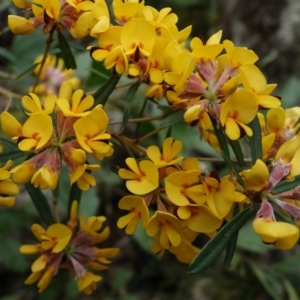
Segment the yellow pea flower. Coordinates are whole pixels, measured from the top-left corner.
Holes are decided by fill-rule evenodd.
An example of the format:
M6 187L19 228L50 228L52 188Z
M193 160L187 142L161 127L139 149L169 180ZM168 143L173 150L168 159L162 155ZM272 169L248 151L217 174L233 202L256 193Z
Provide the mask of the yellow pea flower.
M215 231L221 226L223 222L223 218L217 218L213 213L210 208L206 207L207 206L201 205L196 204L194 205L183 206L178 208L177 213L179 218L185 221L185 225L191 230L195 232L210 233Z
M47 95L45 99L44 98L44 103L42 104L39 98L36 94L30 93L29 94L23 97L22 100L22 104L24 108L28 111L30 111L26 113L30 116L30 115L41 114L50 114L53 112L55 105L56 100L56 96L54 95Z
M199 179L200 171L194 170L192 171L182 171L173 173L165 179L165 185L166 193L168 197L171 202L178 206L186 206L192 204L205 204L206 198L204 187L202 184L199 184Z
M269 244L273 244L277 248L281 250L288 250L294 247L297 242L299 238L299 229L295 225L284 222L279 222L271 220L264 220L264 218L257 218L253 221L252 225L255 232L260 235L263 242Z
M70 183L72 184L76 181L78 186L82 191L87 191L91 186L95 186L96 185L96 181L94 177L90 174L88 170L92 171L96 171L100 169L100 165L95 164L91 165L86 164L82 164L82 165L77 166L74 171L70 174Z
M272 89L269 89L270 85L267 85L266 79L262 73L256 65L251 65L242 65L239 69L240 78L244 86L247 90L255 92L257 95L258 101L260 106L264 108L272 108L281 106L281 101L275 97L270 95ZM272 86L273 89L277 86Z
M78 291L82 291L88 295L92 294L92 292L96 290L96 282L98 282L102 280L102 277L89 272L83 276L78 279L77 282Z
M133 196L129 195L131 196L126 196L121 199L118 204L119 208L124 210L128 210L131 212L130 213L120 218L119 219L117 223L118 228L122 229L125 228L125 232L129 235L134 233L135 232L138 221L141 220L141 222L144 229L147 225L149 220L149 215L148 208L146 205L144 198L136 196Z
M182 160L183 160L183 156L177 157L176 157L182 150L182 142L178 140L175 140L171 137L169 137L163 141L163 149L162 154L157 146L151 146L147 148L147 156L154 162L158 169L162 167L176 164Z
M158 186L158 169L152 161L148 160L143 160L138 162L132 158L127 158L126 163L130 170L122 168L118 171L118 175L123 179L126 179L126 186L129 191L134 194L141 195L147 194L155 190Z
M108 156L112 154L112 149L110 144L108 141L111 137L109 133L105 133L108 123L108 117L102 108L103 107L98 106L93 109L88 116L82 117L75 122L73 126L76 136L77 140L80 145L85 151L94 155L97 157L100 156Z
M19 193L19 189L17 185L10 179L11 175L10 170L13 164L12 160L8 160L6 164L2 167L0 169L0 204L1 206L10 207L14 205L15 203L15 197L13 197Z
M161 245L164 249L168 249L172 246L177 246L182 242L181 233L181 226L182 224L176 217L169 213L160 211L156 211L154 215L150 219L146 228L146 233L150 236L154 236L158 233L159 237L158 238Z
M207 176L204 180L203 184L207 199L207 204L215 216L219 218L224 218L228 213L232 207L234 202L240 202L246 199L244 195L235 191L235 187L233 183L228 179L230 178L225 177L220 180L211 176Z
M56 102L57 106L60 108L64 115L65 116L70 117L74 116L75 117L81 117L86 116L91 112L86 111L92 107L94 103L94 99L92 95L85 95L85 93L81 90L76 90L73 94L71 100L71 104L68 98L58 98Z
M19 139L18 145L19 149L23 151L36 150L40 149L48 143L52 135L53 129L52 120L50 116L43 114L36 114L29 117L25 122L23 126L11 115L7 112L3 112L1 115L2 128L5 133L14 139Z
M228 98L222 106L220 116L220 120L221 124L225 127L225 132L228 137L232 140L237 140L241 135L241 129L243 129L248 136L252 136L253 133L251 128L245 125L253 120L257 113L258 109L258 101L256 95L253 93L244 89L239 89L232 95Z

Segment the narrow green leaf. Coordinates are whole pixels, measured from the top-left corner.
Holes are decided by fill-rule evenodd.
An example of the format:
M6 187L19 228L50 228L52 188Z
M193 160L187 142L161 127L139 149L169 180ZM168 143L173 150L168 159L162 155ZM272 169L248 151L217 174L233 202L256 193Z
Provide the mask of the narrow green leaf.
M69 46L77 50L82 51L86 51L86 48L83 46L82 45L70 42L68 42Z
M137 91L140 86L141 82L139 81L137 81L128 88L125 96L125 100L130 102L132 98L133 98Z
M253 131L253 135L250 137L249 138L251 154L252 160L252 162L254 165L257 159L262 159L262 140L261 129L257 115L248 125L252 130Z
M274 287L278 287L279 282L274 278L270 275L266 273L260 268L257 266L253 264L250 264L251 268L257 277L260 282L263 286L269 295L275 300L281 300L282 298L278 293Z
M131 114L131 110L130 106L125 106L123 114L122 127L122 132L126 127Z
M0 138L0 143L5 146L6 146L11 149L11 148L16 149L18 149L16 142L14 142L8 139L4 138Z
M237 179L238 183L243 187L245 188L245 185L243 180L239 174L234 167L231 160L230 160L229 156L228 156L222 151L221 150L220 154L223 158L229 170L232 170Z
M202 272L206 269L218 258L221 253L226 247L232 238L239 230L243 226L247 220L252 211L252 207L249 207L244 210L238 214L219 231L204 247L200 252L194 259L189 266L189 272L193 274L198 274Z
M14 160L23 156L26 154L18 149L15 150L7 150L0 153L0 162L3 163L7 162L9 159Z
M229 266L231 262L234 255L238 238L239 232L239 230L237 233L233 235L233 236L229 242L226 248L226 251L224 260L223 265L228 266ZM239 210L239 206L236 202L235 204L234 211L234 216L236 216L238 214Z
M244 157L243 152L241 147L240 142L239 140L235 140L235 141L229 139L229 142L235 155L238 162L240 166L243 166L244 164Z
M277 194L288 191L292 190L298 187L299 187L300 183L300 175L296 175L293 180L289 181L284 181L278 184L273 188L272 193L273 191L276 195Z
M112 75L93 95L95 100L95 105L99 104L105 105L109 97L114 90L120 79L120 76L118 75Z
M47 200L45 196L41 191L39 188L35 188L31 183L27 183L26 182L25 187L31 198L33 202L33 203L37 210L41 218L48 226L54 223L55 223L55 221L49 205Z
M9 51L2 47L0 47L0 56L4 57L6 59L11 62L15 62L17 59L15 55L14 55Z
M229 152L225 135L222 128L218 128L216 120L210 116L209 116L214 129L214 132L216 136L220 146L222 152L223 151L229 158L230 156Z
M15 80L19 80L19 79L23 78L29 74L31 74L34 70L40 63L36 63L32 65L20 73L15 79Z
M72 184L69 195L68 208L68 213L70 217L71 207L73 202L75 199L78 203L78 208L79 206L82 194L82 191L78 186L76 182Z
M300 298L296 288L294 287L288 279L284 278L283 280L283 284L287 293L288 297L289 300L300 300Z
M178 111L168 116L161 122L159 126L161 127L165 127L173 125L179 122L183 121L183 116L185 112L186 111Z
M61 50L61 55L64 61L66 69L76 69L77 67L76 62L70 47L67 40L65 38L63 34L59 31L57 31L58 34L59 46Z

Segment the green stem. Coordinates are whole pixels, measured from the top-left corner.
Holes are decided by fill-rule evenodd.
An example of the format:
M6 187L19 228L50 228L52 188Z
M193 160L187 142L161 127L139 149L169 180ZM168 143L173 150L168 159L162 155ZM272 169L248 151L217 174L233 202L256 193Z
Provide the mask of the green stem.
M47 58L47 56L49 52L51 45L53 41L53 35L56 29L54 26L49 33L49 34L48 38L46 42L46 46L44 51L42 60L39 67L38 73L36 77L32 91L34 93L35 90L37 86L41 73Z

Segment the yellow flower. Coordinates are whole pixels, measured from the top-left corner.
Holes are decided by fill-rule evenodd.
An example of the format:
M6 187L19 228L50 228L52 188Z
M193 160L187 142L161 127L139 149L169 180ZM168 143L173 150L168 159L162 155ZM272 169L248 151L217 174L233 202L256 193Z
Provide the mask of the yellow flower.
M146 228L146 233L150 236L155 236L157 233L159 236L159 241L161 245L164 249L168 249L172 246L177 246L182 242L181 233L181 228L182 224L176 217L169 213L160 211L156 211L149 221L149 222Z
M256 218L253 222L252 226L255 232L260 235L263 242L269 244L273 244L277 248L283 250L288 250L294 247L297 242L299 238L299 229L295 225L284 222L279 222L271 220L264 220L264 218Z
M29 95L24 96L22 99L22 104L24 108L28 111L29 111L28 115L43 114L50 114L53 112L56 100L56 96L54 95L47 95L45 99L43 105L42 104L39 98L36 94L30 93L29 94Z
M220 116L220 120L221 124L225 127L225 132L228 137L232 140L236 140L241 137L241 129L245 131L248 136L252 136L253 133L251 128L245 125L252 121L256 115L258 110L258 102L257 98L254 93L251 92L244 89L239 89L232 95L228 98L222 106Z
M102 280L102 277L89 272L84 275L77 280L78 291L82 291L88 295L92 294L92 292L96 290L96 282L98 282Z
M25 35L30 34L34 32L36 28L31 20L27 20L26 18L14 15L9 15L8 18L8 25L10 29L14 34L21 35Z
M140 219L143 227L144 229L147 225L149 220L149 213L144 198L136 196L125 196L120 200L118 205L120 209L127 210L131 211L130 212L130 213L120 218L119 219L117 223L118 228L122 229L126 227L125 231L127 235L133 234L136 229L137 224Z
M219 218L224 218L228 213L233 205L234 202L240 202L246 199L244 195L235 191L235 187L233 183L227 177L220 179L211 176L205 177L205 179L203 184L207 199L207 204L215 216Z
M80 118L74 123L73 127L75 131L77 140L81 147L87 152L92 154L96 157L100 159L106 156L110 156L112 154L113 150L110 143L107 141L111 138L110 134L106 133L105 132L109 121L108 117L102 108L103 107L98 106L93 109L88 116Z
M94 99L92 95L85 95L83 91L84 90L76 90L73 94L71 100L71 104L68 98L58 98L56 103L57 105L62 111L65 116L72 117L72 116L77 117L81 117L86 116L91 112L86 111L92 107L94 103Z
M196 205L191 205L179 207L177 211L178 217L183 220L185 220L185 225L191 230L195 232L210 233L215 231L221 226L223 222L223 218L217 218L211 210L211 209L203 205L198 205L194 204Z
M10 207L14 205L15 203L15 197L13 197L19 193L19 189L17 185L11 181L10 177L11 175L10 170L13 164L12 160L8 160L6 164L2 167L0 169L0 204L1 206Z
M242 65L239 69L240 77L242 82L244 86L247 90L255 92L257 95L258 101L260 106L264 108L271 108L278 107L282 104L279 99L275 97L270 95L271 91L277 86L271 85L267 85L266 79L262 73L259 68L254 65Z
M23 126L10 114L7 112L3 112L1 115L1 119L2 127L3 131L13 139L19 139L18 146L20 150L25 151L33 150L37 150L45 146L50 139L52 135L53 129L52 120L50 116L42 114L38 114L30 116L25 122Z
M242 173L244 181L245 184L248 189L258 192L265 188L269 182L269 171L265 163L261 160L257 160L256 162L251 169L247 170L244 170Z
M142 160L137 163L135 159L131 158L127 158L126 163L130 169L130 170L122 168L118 171L118 175L123 179L127 179L126 184L127 189L132 193L139 195L147 194L155 190L158 186L158 169L152 161L148 160Z
M95 186L96 184L95 178L89 173L89 169L91 171L96 171L100 169L100 165L94 164L93 165L83 164L84 165L77 166L74 171L70 174L70 183L72 184L76 181L78 186L82 191L87 191L91 186Z
M182 151L182 142L178 140L175 140L171 137L168 138L163 141L163 150L162 154L157 146L151 146L147 148L147 156L156 164L157 168L161 168L162 167L176 164L182 160L184 156L176 157L178 153Z
M186 206L192 204L205 204L206 198L204 187L199 181L200 171L193 170L191 171L184 171L176 172L168 176L165 180L165 185L166 193L168 197L171 202L178 206Z

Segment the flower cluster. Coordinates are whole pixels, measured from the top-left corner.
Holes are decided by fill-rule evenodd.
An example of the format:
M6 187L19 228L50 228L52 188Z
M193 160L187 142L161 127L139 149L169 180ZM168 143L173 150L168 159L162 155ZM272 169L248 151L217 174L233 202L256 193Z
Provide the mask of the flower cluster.
M60 88L58 96L51 94L46 97L42 103L38 96L34 93L30 93L22 98L22 104L28 116L27 119L22 126L9 112L2 112L1 117L2 129L8 136L17 141L18 148L26 153L31 154L28 159L11 170L13 180L17 183L25 183L30 181L35 187L56 189L58 180L63 163L65 164L68 170L71 184L76 182L80 189L87 190L92 186L96 186L96 182L90 171L97 171L101 166L97 164L89 164L87 161L87 154L90 154L101 161L105 157L112 155L113 151L112 145L109 141L111 135L105 132L109 120L101 105L97 105L90 111L94 104L94 98L90 95L86 95L83 90L77 90L72 94L72 82L66 81Z
M90 270L99 271L107 269L111 258L118 254L119 248L98 248L97 245L107 239L110 233L109 227L103 227L106 218L102 216L92 216L86 222L83 215L79 215L79 224L77 218L78 202L73 200L70 219L66 225L60 223L56 223L51 225L45 229L38 224L34 224L31 229L36 239L38 240L38 244L21 246L20 251L23 254L38 254L40 255L33 263L31 267L32 274L26 279L25 284L32 284L36 282L40 292L46 289L55 275L57 275L59 269L64 268L69 270L74 276L77 282L78 291L82 291L87 294L91 294L96 288L96 283L101 281L102 277L91 272Z
M132 234L135 230L139 219L148 235L155 238L151 248L153 252L163 256L165 249L176 255L178 260L188 264L200 250L191 243L199 233L204 233L212 237L220 227L225 219L230 221L235 203L248 203L249 201L245 195L235 190L235 186L227 176L220 178L216 171L202 173L198 158L178 156L182 148L182 143L170 137L163 142L162 153L157 146L151 146L147 148L147 158L137 161L132 158L127 158L126 163L128 167L119 169L119 176L126 181L126 187L133 195L123 197L119 203L119 208L131 211L119 219L117 224L119 228L125 228L126 234ZM155 208L155 213L149 218L149 206Z

